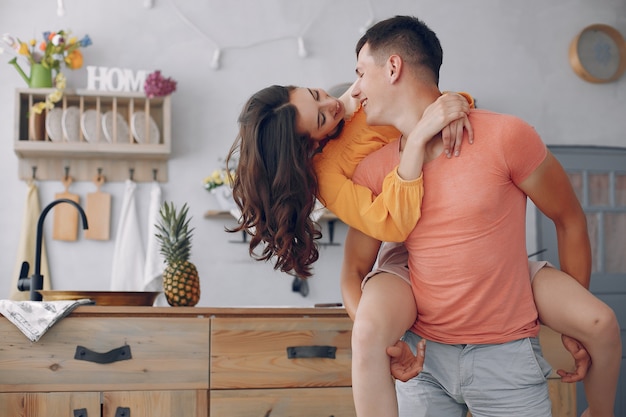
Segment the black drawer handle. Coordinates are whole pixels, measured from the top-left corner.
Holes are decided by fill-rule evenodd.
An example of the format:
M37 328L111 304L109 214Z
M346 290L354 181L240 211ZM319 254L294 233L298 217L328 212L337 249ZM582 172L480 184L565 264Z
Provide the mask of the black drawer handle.
M126 407L117 407L115 415L115 417L130 417L130 408Z
M293 347L287 347L287 355L288 359L305 358L326 358L335 359L336 353L337 348L333 346L297 346Z
M88 361L101 364L106 364L124 360L128 360L132 358L131 350L128 344L105 353L98 353L79 345L76 348L74 359Z
M88 417L87 410L86 408L80 408L82 409L77 409L73 410L74 417Z

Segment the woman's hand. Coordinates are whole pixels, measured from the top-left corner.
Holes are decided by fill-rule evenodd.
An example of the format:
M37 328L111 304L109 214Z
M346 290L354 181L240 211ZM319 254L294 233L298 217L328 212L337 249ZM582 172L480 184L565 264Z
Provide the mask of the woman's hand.
M421 119L409 137L414 135L419 136L421 140L429 140L441 132L442 140L444 148L444 153L450 158L452 155L459 156L463 139L464 128L468 133L468 140L470 144L473 143L473 131L468 116L470 109L470 105L466 97L460 94L450 92L442 95L434 102L427 107Z
M419 121L406 138L398 168L398 175L405 180L412 180L418 178L421 173L425 156L426 145L429 141L440 133L442 138L444 151L449 158L453 153L457 156L460 152L465 128L468 132L468 142L473 143L473 131L468 118L470 107L468 100L465 96L457 93L445 93L427 107Z
M468 141L471 145L473 142L473 131L467 116L464 117L453 121L447 126L442 129L442 140L444 148L444 152L449 159L452 155L451 149L452 147L454 156L459 156L463 140L463 131L465 128L468 132Z

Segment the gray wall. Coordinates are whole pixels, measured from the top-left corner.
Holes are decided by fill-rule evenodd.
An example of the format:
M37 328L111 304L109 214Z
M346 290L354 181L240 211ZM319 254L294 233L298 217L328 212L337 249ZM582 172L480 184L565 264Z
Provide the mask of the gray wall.
M56 16L56 2L49 0L0 0L0 30L27 39L47 30L70 29L78 36L88 33L95 44L84 50L85 64L135 69L159 70L178 81L178 90L173 96L173 149L169 166L169 182L162 185L165 199L181 204L188 201L196 230L192 258L202 275L202 306L258 305L310 305L314 303L340 301L338 277L343 247L322 248L308 298L291 291L291 277L273 271L271 265L251 261L245 245L226 243L239 237L225 234L223 228L230 220L204 219L205 210L218 207L214 197L202 188L202 179L220 165L218 159L226 153L236 134L236 117L249 94L272 83L327 87L354 79L354 48L365 24L397 14L413 14L422 18L439 34L445 53L441 89L470 91L476 98L480 107L519 115L534 125L548 144L626 146L626 78L603 86L586 83L575 75L568 64L568 44L580 30L591 23L607 23L626 34L626 2L622 0L532 0L518 1L478 0L474 1L402 0L371 1L253 0L220 1L214 0L154 0L154 8L144 8L144 0L65 0L66 16ZM9 64L0 64L0 175L4 197L0 201L0 271L0 298L7 298L20 234L26 187L17 177L17 158L13 151L14 90L26 86ZM108 290L116 227L124 189L122 183L106 183L102 189L113 194L112 238L107 243L80 239L71 243L50 240L52 220L46 222L48 252L54 289ZM44 181L39 182L42 205L48 204L63 187L60 182ZM70 88L86 87L86 69L67 72ZM71 191L83 196L94 190L93 183L81 182L73 184ZM149 184L139 184L140 212L147 208ZM210 69L215 44L223 50L220 70ZM297 35L303 37L309 57L298 56ZM343 240L345 226L337 229L337 240Z

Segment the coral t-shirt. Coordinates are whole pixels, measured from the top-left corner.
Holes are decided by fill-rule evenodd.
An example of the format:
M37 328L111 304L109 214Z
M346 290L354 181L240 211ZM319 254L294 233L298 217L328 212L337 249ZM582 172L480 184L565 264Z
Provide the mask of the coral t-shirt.
M312 158L319 186L318 196L323 204L344 222L368 235L380 240L403 242L419 219L420 213L419 209L423 193L422 177L408 181L401 179L397 172L397 164L386 172L380 194L377 198L368 188L354 184L351 179L358 164L366 156L400 137L400 132L391 126L367 126L365 113L360 106L345 125L340 137L329 142L321 153ZM459 92L468 102L472 109L474 106L474 99L469 93Z
M474 145L464 146L460 156L449 159L443 155L423 165L424 193L421 218L405 243L409 252L409 266L412 286L418 309L418 318L411 330L427 339L450 344L495 344L537 335L540 330L529 277L525 233L526 205L527 197L516 185L525 180L547 156L547 149L534 129L519 118L481 110L472 110L469 117L474 131ZM399 144L393 143L365 158L354 173L353 181L370 187L375 193L380 192L383 176L399 162Z

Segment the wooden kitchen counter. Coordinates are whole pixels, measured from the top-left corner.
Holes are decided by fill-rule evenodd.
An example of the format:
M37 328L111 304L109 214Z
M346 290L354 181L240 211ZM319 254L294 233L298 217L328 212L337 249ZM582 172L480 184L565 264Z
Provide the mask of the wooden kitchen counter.
M210 317L214 316L225 317L301 317L310 315L324 317L340 317L347 318L347 314L343 307L169 307L99 306L83 305L76 308L71 314L71 316L79 317L85 317L103 315L114 317L132 316L135 317Z
M208 416L249 417L317 417L322 416L355 417L351 388L351 321L342 307L261 307L245 308L81 306L56 324L37 343L32 343L8 320L0 317L0 417L98 416L111 417L130 414L134 417ZM551 378L549 385L554 417L575 417L575 386ZM542 328L542 342L545 358L562 358L559 336Z

